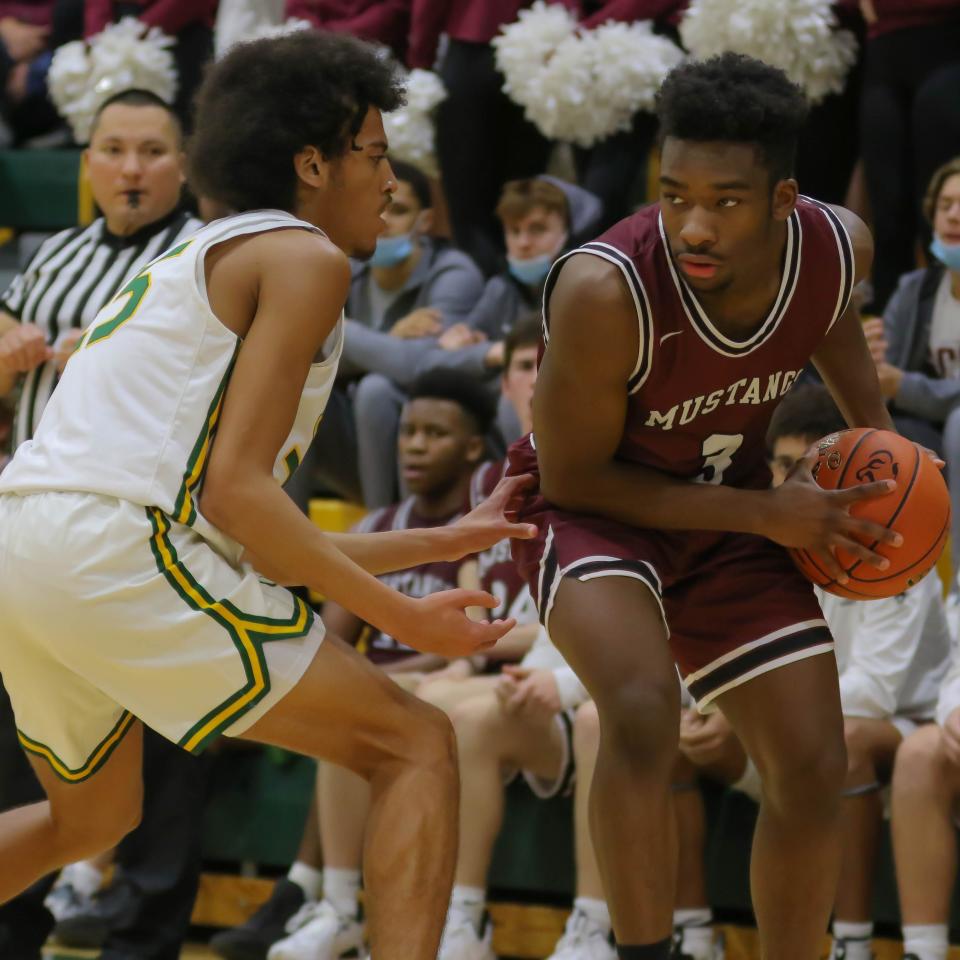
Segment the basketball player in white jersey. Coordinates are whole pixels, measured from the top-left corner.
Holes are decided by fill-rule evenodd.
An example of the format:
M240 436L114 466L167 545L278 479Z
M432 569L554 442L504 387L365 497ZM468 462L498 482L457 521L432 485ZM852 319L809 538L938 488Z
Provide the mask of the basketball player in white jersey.
M452 657L487 648L514 625L511 621L480 623L465 618L467 605L496 606L495 597L476 591L449 591L413 601L380 584L375 574L481 551L504 536L533 536L535 529L507 521L524 479L503 487L454 527L327 537L308 522L281 488L313 436L333 383L342 344L342 309L351 276L346 255L372 254L394 183L380 112L398 107L403 94L391 67L368 46L351 38L305 33L240 46L210 71L199 97L191 166L195 188L241 213L209 225L147 265L93 321L73 356L33 439L22 445L0 481L0 600L4 630L0 666L25 747L49 799L0 815L0 903L57 867L115 844L138 820L141 804L141 721L190 751L200 751L221 733L276 745L345 766L371 781L373 803L367 830L366 884L373 957L425 960L435 957L450 889L456 843L457 783L449 725L442 715L408 695L324 629L305 604L273 581L307 584L408 646Z

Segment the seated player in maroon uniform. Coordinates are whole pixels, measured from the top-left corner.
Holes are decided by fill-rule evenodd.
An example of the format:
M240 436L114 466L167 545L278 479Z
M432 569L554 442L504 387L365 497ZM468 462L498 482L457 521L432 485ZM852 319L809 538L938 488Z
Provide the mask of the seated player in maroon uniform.
M476 615L489 620L511 616L517 620L517 625L483 656L453 660L447 668L426 675L416 694L447 711L476 693L491 689L494 683L493 676L503 664L520 660L533 643L538 630L537 615L528 589L507 545L505 549L487 550L460 563L458 583L463 588L484 590L496 596L500 602L493 612L477 608ZM502 394L514 409L525 435L532 429L532 400L537 371L537 358L542 326L539 316L532 315L520 320L505 339L504 368L501 378ZM486 460L476 468L470 482L470 507L477 506L489 496L504 474L505 460Z
M270 901L242 927L219 936L215 948L224 956L266 956L268 946L272 960L310 959L331 960L361 947L364 932L358 911L362 853L370 803L370 786L354 773L329 763L318 766L316 805L309 815L297 859L284 883L278 884ZM401 502L369 513L354 529L364 533L440 527L458 521L468 505L471 477L485 455L485 439L497 410L494 399L481 383L444 371L435 371L416 381L402 411L397 446L399 470L410 495ZM425 671L446 664L445 660L423 655L371 626L336 602L325 603L322 616L328 628L361 651L405 689L413 692ZM407 597L418 598L457 586L460 560L433 562L379 576L380 580ZM322 899L316 899L321 886L319 854L323 853Z
M818 955L836 887L840 859L839 820L845 758L836 664L830 635L809 583L795 570L784 547L805 547L835 576L843 577L832 550L841 545L868 564L886 565L864 542L898 543L898 537L847 512L854 501L887 493L893 484L876 483L843 492L823 492L805 465L772 491L763 435L777 402L812 358L850 425L892 428L858 321L847 309L851 288L870 268L871 236L857 217L801 196L792 172L796 141L806 110L803 94L780 71L741 55L729 54L677 67L664 81L658 103L662 135L659 200L556 263L545 288L545 348L534 400L534 434L510 449L510 473L537 473L540 489L528 497L520 516L539 525L540 537L515 549L552 639L585 684L598 708L603 736L592 787L592 829L622 959L668 957L678 849L669 788L678 739L679 696L675 660L702 711L721 706L763 776L763 796L752 861L753 897L764 958L811 960Z

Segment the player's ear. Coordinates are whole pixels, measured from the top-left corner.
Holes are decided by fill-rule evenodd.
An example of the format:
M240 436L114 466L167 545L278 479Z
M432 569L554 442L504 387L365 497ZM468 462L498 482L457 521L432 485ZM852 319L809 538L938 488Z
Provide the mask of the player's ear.
M786 221L792 213L796 206L799 194L799 188L796 180L792 178L779 180L774 186L772 197L772 215L775 220Z
M482 462L486 455L486 446L485 437L478 435L473 435L468 441L466 449L466 459L469 464L473 465L477 465Z
M329 176L329 164L320 151L314 146L306 146L294 156L294 167L299 179L307 185L316 188L326 188Z

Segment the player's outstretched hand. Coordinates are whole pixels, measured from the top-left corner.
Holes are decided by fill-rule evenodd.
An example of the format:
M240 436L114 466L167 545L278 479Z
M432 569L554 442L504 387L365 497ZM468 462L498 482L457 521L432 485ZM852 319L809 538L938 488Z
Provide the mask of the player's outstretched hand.
M454 526L459 534L458 545L461 549L459 556L464 556L487 549L504 538L531 539L537 535L537 527L533 524L516 522L517 512L526 495L535 484L535 479L530 475L526 474L502 479L486 500L459 520Z
M836 558L835 551L840 547L855 557L881 570L889 567L889 562L866 545L875 542L900 546L903 538L894 531L871 521L852 516L849 511L854 504L862 500L885 496L896 488L895 480L883 480L834 491L823 490L817 483L811 471L817 455L811 451L794 469L781 486L770 493L775 506L769 518L765 535L784 546L808 550L830 576L842 584L848 579Z
M475 621L467 618L466 608L480 606L492 610L500 603L495 597L483 591L460 589L453 589L435 593L420 599L410 600L410 613L406 622L392 632L396 640L421 652L435 654L448 658L468 656L488 650L517 624L514 618L490 621Z

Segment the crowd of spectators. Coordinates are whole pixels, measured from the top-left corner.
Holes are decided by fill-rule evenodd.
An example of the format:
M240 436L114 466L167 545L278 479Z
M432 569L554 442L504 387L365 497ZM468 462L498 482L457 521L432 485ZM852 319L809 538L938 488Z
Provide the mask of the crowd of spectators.
M587 150L549 142L504 91L490 41L530 3L510 0L0 0L0 147L23 150L78 147L49 98L46 80L54 50L128 16L170 34L179 87L171 104L146 92L116 95L101 107L85 149L98 219L44 239L0 298L0 470L13 446L29 437L80 333L130 276L178 237L219 215L184 189L183 138L190 128L190 103L206 62L239 39L293 18L380 44L407 67L436 70L447 92L435 118L439 178L399 159L384 233L371 260L353 264L339 377L314 441L288 482L288 493L304 508L317 496L350 500L370 510L361 530L449 524L495 485L507 445L530 430L542 293L553 260L648 201L657 125L650 113ZM867 339L898 430L942 454L953 499L953 545L960 541L960 0L841 0L835 14L861 41L846 87L813 109L797 161L802 192L853 208L873 226L877 251L871 283L858 291ZM379 663L396 682L449 713L457 737L463 797L459 864L441 954L443 960L493 958L485 889L493 845L503 820L503 784L520 774L539 797L573 793L577 882L573 909L552 960L613 960L610 919L589 837L587 798L600 727L586 691L552 645L502 545L473 559L400 574L393 586L414 596L457 585L490 589L519 624L486 659L449 663L420 657L330 604L323 612L327 625ZM958 548L943 591L935 573L902 597L866 605L821 597L836 642L848 751L844 864L832 933L834 958L869 960L873 871L887 785L892 791L892 823L906 954L919 960L945 960L956 859L953 814L960 791L960 660L950 646L956 635ZM106 858L72 865L0 910L0 956L34 960L52 928L63 942L102 948L105 960L174 960L186 936L200 868L198 821L207 767L153 736L144 755L148 802L140 828ZM226 959L330 960L362 948L361 867L367 798L356 776L323 765L299 855L262 909L244 925L216 934L210 946ZM720 955L703 876L703 808L697 782L706 776L756 798L759 778L720 712L701 717L688 697L681 718L675 796L682 855L675 919L677 956L708 960ZM823 388L807 383L784 399L767 439L775 483L817 437L844 425ZM686 0L559 0L590 29L608 20L649 20L674 40ZM0 696L0 804L31 800L39 791L17 746L8 702Z

